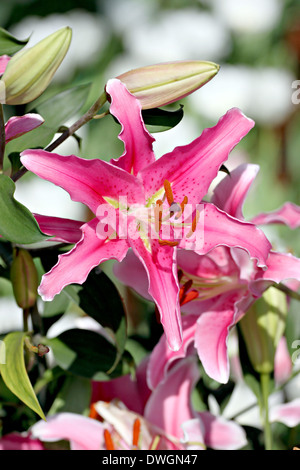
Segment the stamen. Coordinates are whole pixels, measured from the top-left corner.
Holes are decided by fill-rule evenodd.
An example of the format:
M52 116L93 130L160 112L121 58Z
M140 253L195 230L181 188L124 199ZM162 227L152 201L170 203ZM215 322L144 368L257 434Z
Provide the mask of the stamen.
M160 440L160 436L158 435L156 435L153 439L149 448L149 450L156 450L158 446Z
M100 417L99 416L98 412L97 412L95 407L93 403L90 408L90 410L89 417L93 419L97 419L96 420Z
M198 298L199 294L196 290L191 290L193 291L188 292L184 297L180 303L181 306L197 298Z
M183 276L183 272L180 268L178 271L178 282L180 283L181 280Z
M184 198L182 202L180 204L181 212L179 212L175 218L176 219L177 219L183 214L185 206L187 205L188 201L188 197L186 196L184 196Z
M174 247L178 245L180 243L177 241L161 240L159 239L158 241L161 246L167 246L165 245L169 246Z
M163 214L162 207L163 203L161 200L157 200L156 203L156 205L154 209L155 227L155 231L158 233L159 233L161 228L162 222L162 212Z
M164 186L165 192L169 206L171 206L174 201L173 193L172 191L170 182L167 180L164 181Z
M140 419L136 418L133 425L133 434L132 445L137 448L138 447L138 443L140 435L141 424Z
M184 300L187 292L191 287L193 283L193 282L191 279L187 281L180 289L179 296L179 300L181 306Z
M115 450L112 438L110 433L106 428L104 431L104 435L105 445L107 450Z
M191 229L190 230L186 236L187 238L191 237L194 232L195 232L197 225L198 222L200 217L200 211L198 210L196 210L196 214L193 220L192 221Z

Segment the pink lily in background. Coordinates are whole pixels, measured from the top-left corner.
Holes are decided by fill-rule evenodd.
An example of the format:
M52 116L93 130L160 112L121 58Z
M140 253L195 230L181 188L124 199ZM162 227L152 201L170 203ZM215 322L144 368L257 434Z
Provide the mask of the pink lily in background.
M71 251L60 256L57 264L43 276L39 291L44 300L51 300L67 285L73 283L83 283L92 268L109 259L123 260L129 248L141 262L146 273L148 293L156 303L170 348L177 351L182 343L182 332L176 259L178 249L193 250L200 254L205 254L217 245L238 246L246 250L259 266L265 266L270 246L262 231L252 224L234 218L212 204L204 203L198 208L212 181L231 150L255 124L237 109L230 110L220 120L216 126L205 130L201 136L188 145L176 148L156 161L152 148L153 138L147 131L142 120L140 103L118 79L108 81L106 89L111 97L110 111L118 120L122 127L119 137L124 142L125 150L121 157L108 163L99 159L87 160L72 155L64 156L40 150L27 150L22 153L21 159L24 166L39 176L56 184L69 192L72 199L86 204L96 216L80 228L77 223L73 236L80 229L82 236ZM50 220L48 233L62 239L69 235L65 232L61 238L59 230L52 229ZM185 211L188 203L192 209L187 217ZM62 221L63 227L70 229L70 222Z
M0 440L0 450L44 450L44 447L40 440L36 439L32 439L29 435L24 435L16 433L11 433L3 436Z
M143 379L137 383L130 379L132 390L138 391L144 405L138 414L136 410L135 399L124 393L124 387L129 390L129 380L127 376L103 383L96 383L93 398L97 400L93 405L93 416L101 418L101 422L91 418L69 413L63 413L52 416L45 421L40 421L33 426L30 431L31 436L43 442L65 439L70 441L71 449L119 450L123 449L158 450L182 450L195 449L202 450L206 447L225 450L238 449L246 445L246 436L244 430L234 422L216 417L207 411L199 413L193 410L191 403L191 393L199 377L198 367L194 358L188 357L176 364L155 390L150 391ZM145 365L142 361L140 379L144 375ZM127 400L127 407L119 399L124 396ZM134 406L130 408L130 401Z
M220 383L227 383L229 376L229 363L227 347L228 337L231 330L255 301L270 285L293 279L300 281L300 259L288 254L271 251L266 263L267 269L259 268L245 251L235 247L218 246L203 256L191 251L187 252L178 249L177 258L181 309L184 314L182 318L183 332L183 344L177 352L169 350L164 335L155 348L151 357L149 368L149 382L153 388L159 383L173 361L186 356L190 346L194 346L207 374ZM212 202L232 216L243 220L242 207L248 191L258 171L258 165L240 165L221 181L215 189ZM137 291L142 296L149 299L146 279L138 262L129 252L123 262L115 265L115 273L118 279Z
M33 130L38 127L44 123L44 119L40 115L33 113L29 113L22 116L13 116L6 122L5 127L5 142L7 143L16 138L24 134Z
M0 56L0 74L1 76L4 72L8 63L11 58L7 55L4 55Z

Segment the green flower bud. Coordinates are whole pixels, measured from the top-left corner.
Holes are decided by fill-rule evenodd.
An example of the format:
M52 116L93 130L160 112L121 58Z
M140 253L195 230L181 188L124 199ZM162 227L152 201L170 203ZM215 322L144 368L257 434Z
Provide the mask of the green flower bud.
M0 81L0 102L4 104L15 105L28 103L39 97L47 87L57 69L67 53L71 40L72 32L69 27L65 27L48 36L31 48L25 48L15 54L9 62L3 75Z
M266 290L261 298L256 301L239 323L246 345L250 360L257 373L264 374L270 374L274 369L274 362L275 352L280 339L284 333L288 308L286 294L273 287L271 287Z
M27 250L17 248L15 251L10 273L13 290L16 301L19 307L23 309L27 309L35 305L37 297L37 290L39 282L37 270L33 260L30 254Z
M201 87L215 76L219 70L219 66L215 63L204 61L177 61L142 67L129 71L116 77L123 82L131 93L140 100L143 109L147 109L159 107L179 100L192 93Z

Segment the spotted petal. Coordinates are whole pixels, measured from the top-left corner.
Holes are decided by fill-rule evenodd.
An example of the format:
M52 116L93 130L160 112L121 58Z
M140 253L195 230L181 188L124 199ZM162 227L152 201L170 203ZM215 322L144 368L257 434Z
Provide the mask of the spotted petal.
M118 202L120 196L126 196L129 204L144 202L143 194L140 183L135 177L107 162L96 159L87 160L73 155L67 156L63 156L41 150L25 150L21 155L21 161L26 168L42 178L52 182L66 190L74 201L78 201L86 205L96 214L98 208L100 204L106 203L105 196Z
M195 204L199 203L206 193L212 181L216 176L220 167L227 159L230 152L238 143L250 130L253 126L254 122L243 115L240 110L234 108L227 112L219 121L216 126L204 130L200 136L191 143L185 146L175 148L172 152L166 154L139 173L144 182L146 194L146 198L151 198L152 195L160 191L163 186L164 180L168 180L171 184L175 200L180 203L186 195L190 204Z
M74 283L82 284L86 279L91 269L95 267L102 262L109 259L116 259L120 261L125 257L128 247L127 241L118 239L108 239L98 238L97 233L97 226L99 222L97 219L93 219L92 221L82 226L83 235L80 241L76 244L72 250L65 254L59 256L57 264L47 273L43 277L38 291L44 300L52 300L54 296L60 292L65 286Z

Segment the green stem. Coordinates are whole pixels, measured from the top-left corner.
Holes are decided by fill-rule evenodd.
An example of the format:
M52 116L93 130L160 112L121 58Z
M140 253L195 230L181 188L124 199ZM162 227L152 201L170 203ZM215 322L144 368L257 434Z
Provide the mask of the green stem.
M29 308L24 308L23 311L23 328L24 332L27 332L28 330L28 319L30 312Z
M260 377L262 396L262 410L264 426L265 450L272 450L272 435L271 426L269 420L269 403L268 401L269 397L270 373L260 373Z
M62 133L55 141L45 148L45 151L51 152L59 146L63 142L69 137L73 135L80 128L85 124L94 118L96 114L103 106L107 100L107 96L104 91L98 99L84 115L79 118L76 122ZM28 171L23 167L12 176L12 180L16 182L19 179ZM104 117L107 113L104 113L98 117L100 118Z
M299 301L300 301L300 293L294 291L286 286L286 285L279 283L280 284L275 284L272 286L283 292L290 297Z
M5 149L5 125L4 121L3 108L2 104L0 104L0 170L1 174L3 170L3 165Z

